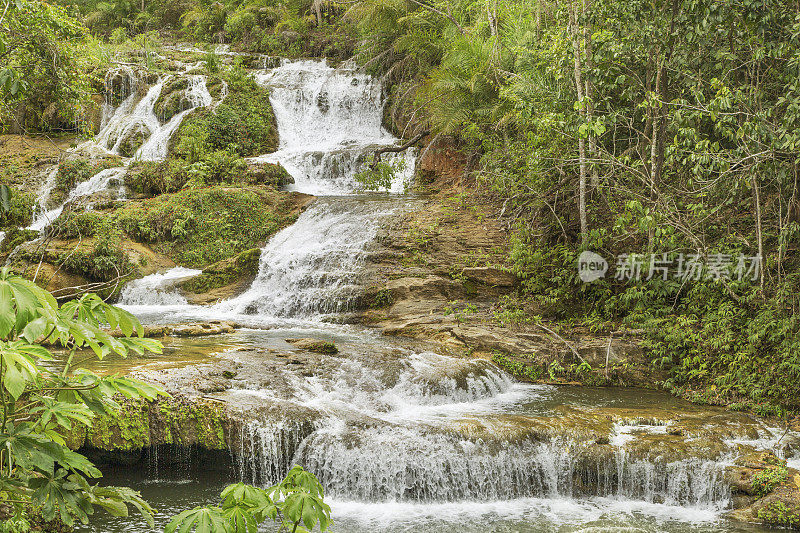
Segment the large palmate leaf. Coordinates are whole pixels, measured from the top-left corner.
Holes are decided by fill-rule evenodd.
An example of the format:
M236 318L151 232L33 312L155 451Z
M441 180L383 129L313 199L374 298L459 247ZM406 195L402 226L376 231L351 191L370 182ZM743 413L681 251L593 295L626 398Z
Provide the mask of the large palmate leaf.
M169 523L165 529L166 533L189 533L193 531L196 533L232 533L232 527L228 520L224 517L220 508L216 507L204 507L185 511L179 514Z
M53 358L49 352L41 346L29 344L23 341L12 341L10 342L0 342L0 367L3 372L3 379L1 384L15 400L20 397L28 385L36 381L42 372L37 366L37 360L48 360Z
M8 338L13 331L21 333L28 324L39 316L43 307L57 308L56 302L52 295L31 282L11 273L7 266L0 270L0 339Z

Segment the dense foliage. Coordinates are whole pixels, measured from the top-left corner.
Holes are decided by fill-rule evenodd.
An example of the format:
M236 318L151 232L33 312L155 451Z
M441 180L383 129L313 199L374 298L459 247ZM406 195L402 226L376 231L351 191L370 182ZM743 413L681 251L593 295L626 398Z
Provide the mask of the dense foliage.
M294 466L283 480L276 485L266 489L257 488L239 483L227 487L222 493L222 503L220 507L200 507L182 512L175 517L166 528L166 533L184 532L207 533L255 533L259 525L269 520L277 524L277 532L313 532L317 526L321 532L327 531L331 523L330 508L323 500L324 494L323 488L315 476L298 466Z
M90 99L94 68L84 55L79 53L87 38L86 29L62 7L35 0L5 0L0 3L0 119L13 131L21 131L27 128L71 128L81 123L92 103Z
M98 506L116 516L127 516L129 506L135 507L152 523L152 510L136 491L128 489L90 484L90 480L101 477L101 473L87 458L69 449L64 438L69 434L90 427L94 417L114 414L120 407L114 397L154 399L163 392L138 380L114 376L102 377L79 367L80 362L89 358L102 358L112 353L125 357L130 352L161 351L158 341L143 338L142 327L132 315L105 303L93 294L59 305L51 295L31 282L14 275L5 268L0 271L0 406L2 413L0 432L0 516L3 520L2 531L27 531L31 520L39 516L47 521L57 520L69 526L77 520L85 523ZM102 326L122 330L122 337L113 337ZM50 351L51 346L64 351L58 357Z
M359 57L373 71L393 83L391 114L400 131L430 130L436 142L451 136L470 156L477 187L498 197L515 228L512 259L528 297L545 317L588 327L597 332L622 327L645 328L654 363L673 370L669 384L680 390L702 388L705 400L764 401L796 407L800 368L798 325L798 243L800 214L797 184L800 19L793 4L771 0L750 2L693 0L622 2L607 0L567 4L536 0L499 2L492 0L367 0L350 8L363 37ZM722 275L679 280L672 274L645 281L654 259L675 263L694 254L707 265L717 257L734 258ZM590 284L580 281L576 265L581 250L593 249L611 262L610 276ZM638 253L642 275L639 280L614 279L614 256ZM737 255L762 256L759 280L737 279Z

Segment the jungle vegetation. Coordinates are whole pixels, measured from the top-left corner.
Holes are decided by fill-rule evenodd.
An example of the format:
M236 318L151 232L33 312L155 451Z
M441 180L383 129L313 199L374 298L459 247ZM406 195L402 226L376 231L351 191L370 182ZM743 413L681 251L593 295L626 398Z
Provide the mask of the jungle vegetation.
M6 0L1 26L3 113L12 113L23 99L42 116L53 101L66 118L79 116L111 46L145 49L164 39L230 44L240 50L291 57L324 55L337 61L353 55L363 68L386 81L390 100L387 125L407 140L425 132L425 144L453 142L470 160L464 182L477 193L493 200L514 239L509 261L523 282L522 295L537 315L568 327L584 328L599 335L622 328L642 333L653 363L671 371L666 386L701 401L746 403L766 412L799 407L800 374L798 238L800 234L797 153L800 136L800 20L796 3L773 0L575 0L567 3L544 0L185 0L176 3L159 0L63 0L55 5L25 0ZM594 250L612 263L608 276L592 283L581 282L576 265L581 251ZM706 269L697 279L661 274L664 263L678 270L688 257ZM625 253L638 270L640 279L615 279L615 258ZM751 258L742 280L739 256ZM191 154L186 160L203 160L203 154Z

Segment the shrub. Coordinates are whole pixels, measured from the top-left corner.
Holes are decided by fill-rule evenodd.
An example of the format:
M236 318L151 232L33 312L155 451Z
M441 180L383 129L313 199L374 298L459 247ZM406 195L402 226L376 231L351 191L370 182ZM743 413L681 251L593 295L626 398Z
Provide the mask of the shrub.
M10 193L9 210L5 211L0 210L0 227L5 227L26 226L30 224L35 210L36 202L36 197L34 193L30 192L25 192L9 188Z
M141 161L134 164L125 175L125 185L131 191L150 196L175 192L184 187L189 180L188 166L185 161L178 159L169 159L161 162Z
M785 482L788 478L788 471L785 465L773 465L759 472L754 476L752 484L754 494L758 496L764 496L770 493L779 485Z

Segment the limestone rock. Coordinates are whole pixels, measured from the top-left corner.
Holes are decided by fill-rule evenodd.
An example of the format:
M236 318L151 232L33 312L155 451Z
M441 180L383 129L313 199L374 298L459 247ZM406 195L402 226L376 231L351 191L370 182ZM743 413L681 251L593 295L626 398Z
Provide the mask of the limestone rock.
M175 326L167 329L168 333L175 336L186 337L194 337L216 335L227 333L231 333L235 331L235 327L230 322L222 322L212 323L192 323Z
M470 280L490 286L508 288L513 287L518 281L516 276L510 273L500 269L491 267L477 267L473 268L464 268L461 275Z
M287 342L300 349L321 354L334 354L338 353L338 349L335 343L316 339L306 338L300 338L298 339L286 339Z

